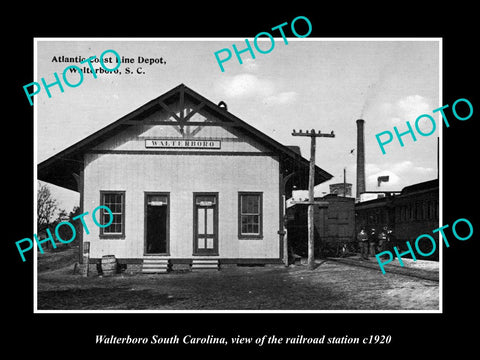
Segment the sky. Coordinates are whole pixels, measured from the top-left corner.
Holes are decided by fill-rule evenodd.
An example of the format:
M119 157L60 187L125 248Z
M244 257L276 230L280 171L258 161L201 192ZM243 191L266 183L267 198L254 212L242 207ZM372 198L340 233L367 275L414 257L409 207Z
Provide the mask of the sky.
M316 197L328 193L329 184L343 181L343 172L346 168L346 181L353 184L354 196L356 183L356 119L365 119L365 151L367 191L399 190L408 185L437 178L437 137L441 135L441 119L433 110L441 106L441 45L439 39L404 39L288 38L288 45L281 38L275 38L274 49L265 55L257 51L250 40L255 56L254 60L248 51L241 54L243 65L237 60L232 48L234 43L240 51L246 47L244 38L190 39L65 39L38 39L36 43L36 73L34 81L40 82L43 77L47 84L54 82L54 71L62 78L63 69L71 65L88 66L75 63L53 61L62 57L99 57L105 50L113 50L125 58L133 58L134 64L121 63L118 74L84 74L82 83L78 74L66 73L66 78L71 84L80 83L77 87L68 87L63 83L64 93L54 84L49 98L44 89L35 97L37 163L43 161L182 83L215 103L224 100L230 112L284 145L299 145L304 157L309 159L310 139L303 137L292 137L292 130L313 129L335 134L335 138L317 138L316 164L335 177L315 188ZM414 127L415 119L422 114L430 114L438 124L433 135L423 137L417 134L415 143L408 134L402 138L406 146L402 147L396 139L385 147L387 153L383 155L374 136L383 131L392 131L395 125L401 133L407 130L407 120ZM60 207L69 211L78 204L79 194L50 185L52 192L59 202ZM221 70L213 53L225 48L230 49L233 58L223 63L225 71ZM433 128L426 117L417 123L425 134ZM259 38L258 46L264 50L272 47L269 38ZM389 182L378 187L377 176L389 175ZM140 58L159 59L153 64L139 63ZM106 52L104 58L115 57L112 52ZM115 64L105 63L106 67L113 68Z

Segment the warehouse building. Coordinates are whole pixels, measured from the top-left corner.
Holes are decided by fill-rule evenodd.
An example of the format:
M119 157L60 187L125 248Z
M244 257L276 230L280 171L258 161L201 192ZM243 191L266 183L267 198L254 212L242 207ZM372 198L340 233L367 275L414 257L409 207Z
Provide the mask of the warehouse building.
M90 264L99 263L104 256L111 255L128 267L155 272L165 270L176 264L216 268L225 263L249 264L281 263L286 257L284 240L285 230L285 199L291 196L292 186L308 188L309 162L297 152L281 144L230 113L223 101L217 105L181 83L176 87L38 165L38 179L79 192L81 212L90 211L101 205L108 207L114 216L103 210L98 212L99 222L104 225L114 218L108 227L90 229L90 234L81 234L81 253L87 254ZM315 166L315 185L329 180L332 175Z

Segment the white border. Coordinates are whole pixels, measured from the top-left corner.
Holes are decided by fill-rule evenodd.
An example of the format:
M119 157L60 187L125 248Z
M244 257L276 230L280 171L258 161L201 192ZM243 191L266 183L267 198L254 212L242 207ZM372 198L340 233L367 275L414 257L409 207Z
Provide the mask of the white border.
M38 234L37 223L37 201L38 185L37 166L38 162L37 153L38 146L37 141L38 135L38 131L37 127L38 123L38 119L36 102L35 100L33 105L34 121L34 151L33 174L33 182L34 186L33 201L34 206L33 209L34 214L33 215L34 222L33 224L34 234ZM40 312L37 305L38 299L37 283L38 279L37 264L37 246L34 245L33 248L33 282L34 286L33 299L34 313ZM33 50L34 56L34 62L33 71L34 79L38 79L38 72L37 59L38 55L37 48L37 40L38 39L34 38ZM35 242L35 240L32 234L32 241Z
M345 314L358 313L373 314L400 313L414 314L419 313L430 313L439 314L443 313L443 248L439 239L439 310L433 310L38 310L37 285L37 246L34 246L33 258L34 266L33 310L34 314L57 313L93 313L110 314L114 313L131 314L178 313L199 314L212 313L235 314L241 313L264 314L278 313L283 314L311 314L328 313ZM171 42L186 41L242 41L246 39L253 40L253 37L246 38L236 37L190 38L146 38L142 37L98 38L79 37L75 38L55 38L43 37L41 38L33 38L34 44L34 79L38 79L37 68L37 43L43 41L89 41L93 42L110 41L120 41L124 42L133 41ZM303 41L384 41L437 41L439 45L439 107L443 105L443 37L377 37L367 38L345 37L333 37L317 38L313 37L297 38L287 37L288 42ZM443 126L439 126L439 159L438 163L439 193L439 227L443 226L443 156ZM37 233L36 217L37 201L37 123L37 108L35 102L33 106L34 118L34 162L33 166L34 182L34 233ZM259 38L260 41L270 41L270 38ZM283 37L274 37L275 40L283 40Z

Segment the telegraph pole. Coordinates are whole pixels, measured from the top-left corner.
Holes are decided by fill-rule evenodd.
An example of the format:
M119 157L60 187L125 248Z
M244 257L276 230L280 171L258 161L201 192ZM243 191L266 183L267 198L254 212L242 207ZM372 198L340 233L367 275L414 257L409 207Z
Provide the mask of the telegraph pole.
M333 130L330 134L321 133L321 131L316 132L313 128L311 131L307 130L304 134L301 129L298 133L293 129L292 136L299 136L310 137L311 141L310 154L309 179L309 201L305 204L308 204L308 266L312 271L315 267L314 248L314 189L315 167L316 141L316 137L335 137Z

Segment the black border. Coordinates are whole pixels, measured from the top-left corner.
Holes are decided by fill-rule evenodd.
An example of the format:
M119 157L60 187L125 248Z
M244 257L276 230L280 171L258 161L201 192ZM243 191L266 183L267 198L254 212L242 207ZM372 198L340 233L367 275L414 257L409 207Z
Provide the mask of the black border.
M11 313L4 341L7 347L17 351L28 346L36 353L48 350L49 356L66 358L78 349L86 356L106 355L151 352L159 357L180 353L184 350L212 355L253 351L264 357L267 351L276 348L199 346L195 347L174 346L169 350L158 346L95 346L95 334L105 334L139 336L184 334L230 336L261 336L268 333L283 336L306 336L331 335L368 336L372 334L390 334L394 340L388 346L344 347L284 346L278 349L285 355L312 352L309 356L320 357L328 353L343 354L343 350L352 350L356 356L378 354L386 357L394 351L413 357L425 354L436 356L445 350L466 353L476 345L475 321L469 321L477 311L476 283L478 244L478 212L473 211L477 197L476 170L478 115L480 111L476 82L479 78L477 50L477 12L474 4L440 4L422 9L417 4L399 3L389 4L380 8L363 2L353 5L342 3L336 7L315 3L306 8L294 3L267 5L263 11L246 3L214 5L199 4L200 9L185 9L172 13L161 4L152 5L162 11L150 11L148 4L75 4L53 9L44 4L24 5L22 9L8 11L18 19L3 24L6 38L2 67L7 76L6 101L4 105L12 113L3 120L11 137L20 137L12 142L4 141L4 186L11 195L4 204L7 227L3 259L7 259L4 309ZM33 234L33 112L25 98L22 86L33 80L33 37L141 36L176 37L208 36L221 37L250 37L300 15L308 16L313 26L312 37L443 37L443 104L451 104L459 98L468 98L474 106L474 116L466 122L453 121L449 129L444 128L443 154L443 224L450 224L463 216L474 224L474 236L467 242L454 241L450 248L444 250L444 314L197 314L33 314L33 260L30 252L23 264L13 242Z

